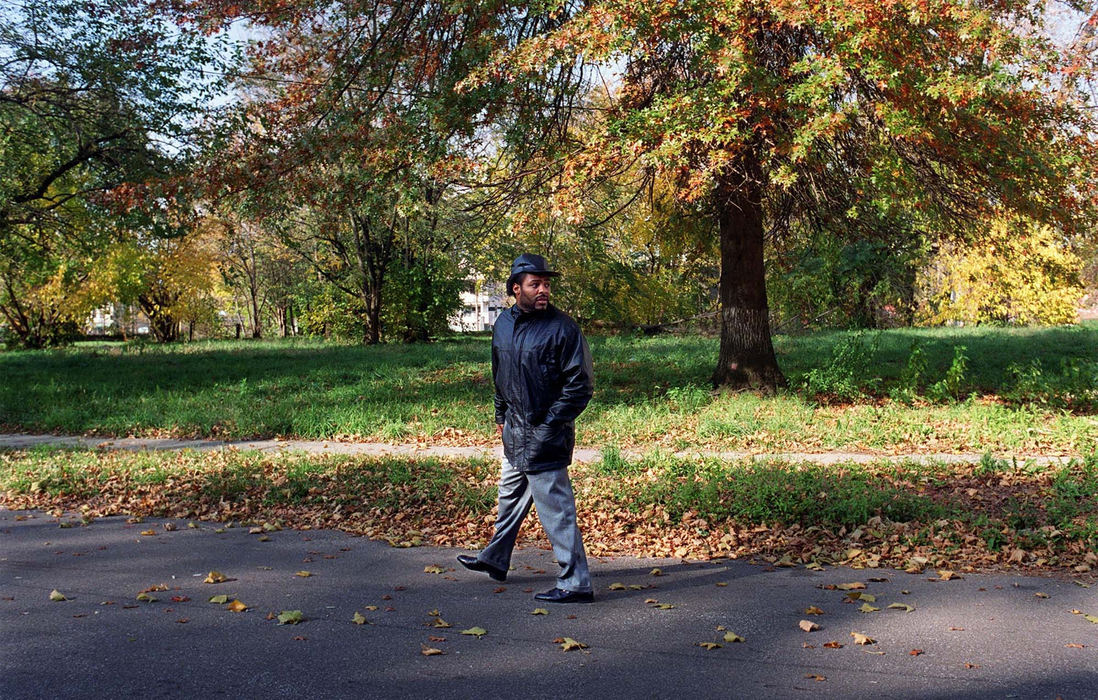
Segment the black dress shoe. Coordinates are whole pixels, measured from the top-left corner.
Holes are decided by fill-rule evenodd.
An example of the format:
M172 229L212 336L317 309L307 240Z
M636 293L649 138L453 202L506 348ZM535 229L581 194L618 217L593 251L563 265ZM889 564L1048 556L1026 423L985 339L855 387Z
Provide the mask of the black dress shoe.
M457 561L466 568L473 571L486 572L494 580L502 582L506 580L507 576L507 571L490 565L477 559L476 557L467 555L457 555Z
M566 590L566 589L555 588L551 590L534 595L536 600L540 601L556 603L590 603L594 601L594 597L592 592L579 592Z

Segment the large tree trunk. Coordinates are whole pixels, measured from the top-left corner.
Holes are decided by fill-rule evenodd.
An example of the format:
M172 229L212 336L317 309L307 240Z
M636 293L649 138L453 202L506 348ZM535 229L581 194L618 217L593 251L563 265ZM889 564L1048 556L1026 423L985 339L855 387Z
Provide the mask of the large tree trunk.
M756 186L740 181L719 187L716 204L720 238L721 272L719 284L721 331L718 363L712 378L714 385L742 389L760 389L768 392L786 384L786 380L778 366L771 338L763 253L764 241L761 194Z

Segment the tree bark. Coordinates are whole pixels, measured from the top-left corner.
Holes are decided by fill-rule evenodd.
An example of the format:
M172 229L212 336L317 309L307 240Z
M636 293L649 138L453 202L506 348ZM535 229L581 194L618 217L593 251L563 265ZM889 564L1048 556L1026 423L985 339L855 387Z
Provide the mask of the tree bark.
M747 182L725 182L717 190L716 213L719 225L721 264L719 287L721 327L718 363L712 378L713 385L739 389L759 389L770 392L787 383L777 363L771 337L764 265L764 234L761 190L750 175Z

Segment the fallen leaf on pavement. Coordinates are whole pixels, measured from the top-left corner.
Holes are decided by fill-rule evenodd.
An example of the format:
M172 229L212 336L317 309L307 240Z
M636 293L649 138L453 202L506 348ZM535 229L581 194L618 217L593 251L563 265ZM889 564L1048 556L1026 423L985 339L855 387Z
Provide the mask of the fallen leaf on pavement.
M866 584L862 582L853 582L849 583L837 584L835 586L836 589L845 591L858 590L862 590L866 589Z
M305 578L310 577L314 574L306 570L300 570L295 573L295 576Z
M1083 618L1094 624L1098 624L1098 616L1090 614L1084 614Z
M441 574L445 573L448 569L435 565L429 565L424 568L424 573L437 574Z
M947 581L961 579L964 577L951 570L938 570L939 579L929 579L935 581Z
M836 640L832 640L827 642L823 644L823 647L831 649L836 649L843 648L844 645Z
M859 608L860 612L865 613L870 613L880 611L880 608L872 606L867 603L863 603L863 605Z
M815 606L810 606L804 610L804 614L809 615L821 615L825 614L823 610Z
M963 666L967 669L973 669L980 668L980 665L966 662Z
M478 626L474 626L474 627L461 631L461 634L464 635L475 636L479 638L487 634L487 630Z
M916 656L921 655L924 653L922 649L912 649L909 653L909 655Z
M608 590L613 591L622 591L627 589L624 583L619 582L615 582L609 585Z
M276 616L280 625L289 624L299 624L303 619L302 611L298 610L285 610Z
M149 530L142 531L141 530L140 535L145 536L156 536L157 532L153 529L149 529Z
M1036 592L1034 596L1040 599L1047 599L1050 597L1049 594L1042 592Z
M581 650L587 648L589 646L570 637L564 637L554 641L554 643L559 643L563 651Z
M713 642L699 642L695 644L710 651L714 649L722 648L721 644Z
M723 641L730 643L741 643L746 642L744 638L734 633L735 632L728 631L723 637Z
M549 615L549 610L542 608L536 608L530 613L533 615Z
M887 605L888 609L894 609L901 610L905 612L911 612L915 610L913 606L905 604L899 603L894 603Z
M820 682L826 681L826 677L822 675L816 674L805 674L804 678L814 680Z
M357 625L363 625L367 623L366 617L360 613L356 611L352 618L352 622Z
M68 600L67 597L55 589L49 595L49 600L55 602L59 602Z
M421 645L421 655L427 656L442 655L446 653L446 652L440 649L427 646L428 645Z
M653 568L650 572L651 577L652 576L656 576L656 577L664 575L661 569L657 568Z
M801 620L798 624L799 628L806 632L810 632L815 631L820 629L820 626L818 624L808 620Z
M437 628L450 628L452 625L440 617L436 617L431 623L431 626Z
M208 600L209 603L218 604L224 604L228 603L228 596L223 594L221 595L211 596Z
M852 632L850 633L854 640L854 643L858 645L868 645L875 644L876 640L864 634L856 632Z
M1074 648L1081 649L1086 647L1086 645L1082 644L1073 643L1064 644L1066 648Z
M226 576L219 572L215 570L210 572L203 581L203 583L210 584L215 584L222 583L228 580Z
M225 607L232 612L243 612L248 609L247 605L243 603L239 600L234 600Z

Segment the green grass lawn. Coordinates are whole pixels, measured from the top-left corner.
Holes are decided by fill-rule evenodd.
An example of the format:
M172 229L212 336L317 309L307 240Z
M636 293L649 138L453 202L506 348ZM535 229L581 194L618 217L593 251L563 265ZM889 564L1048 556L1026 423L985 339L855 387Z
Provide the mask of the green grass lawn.
M836 332L775 338L779 359L791 386L775 396L711 392L707 383L717 352L717 340L697 337L591 337L596 373L596 397L578 425L580 443L595 446L649 446L664 449L715 448L766 451L952 451L1089 454L1098 450L1098 324L1039 329L962 328L897 330L859 334ZM396 442L487 443L494 441L487 337L453 338L430 345L362 347L310 340L201 342L163 346L144 344L86 344L62 350L0 353L0 422L6 430L157 436L348 438Z

